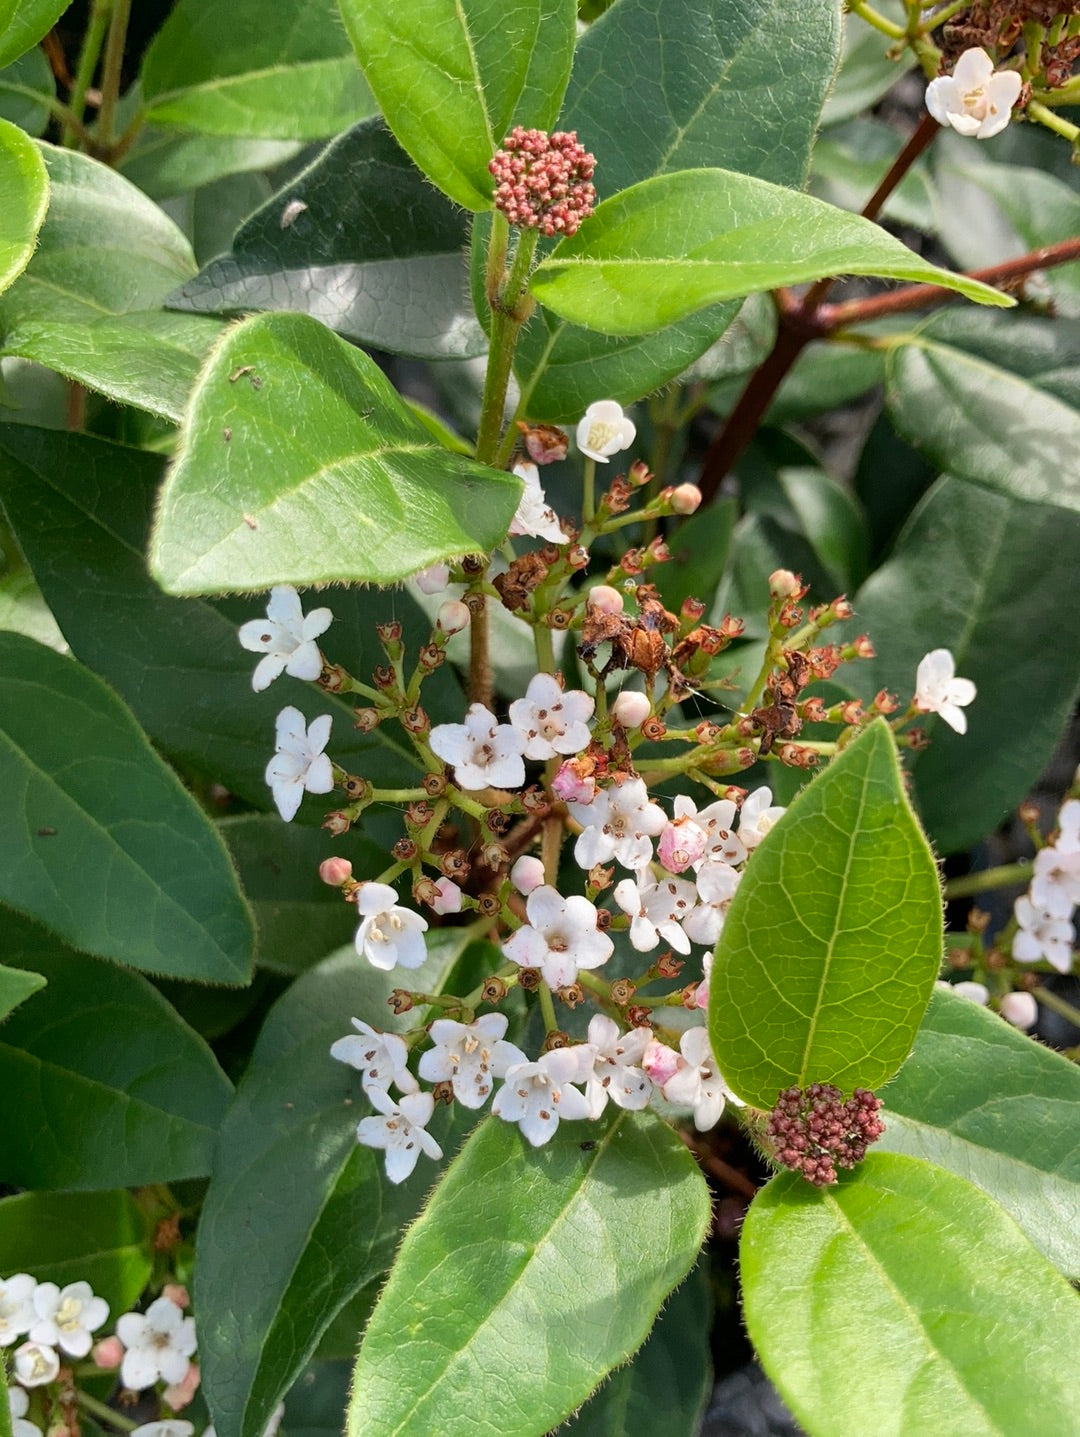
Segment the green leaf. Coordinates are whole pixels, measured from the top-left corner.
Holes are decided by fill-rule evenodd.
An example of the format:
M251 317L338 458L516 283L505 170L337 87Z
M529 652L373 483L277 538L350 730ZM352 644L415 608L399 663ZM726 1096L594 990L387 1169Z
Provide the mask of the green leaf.
M143 64L142 87L150 122L211 134L313 141L333 134L374 111L374 101L355 65L332 0L278 0L270 7L257 0L234 0L225 8L211 0L178 0L150 47Z
M891 418L902 436L917 444L930 463L1006 496L1080 510L1080 386L1075 379L1080 358L1080 321L1052 321L1012 316L1004 324L995 316L950 314L931 319L912 342L889 351L886 375L886 399Z
M455 202L472 211L490 209L493 185L487 165L515 123L548 131L556 118L567 83L574 51L576 0L399 0L391 7L377 0L338 0L342 17L383 114L400 143L424 173Z
M911 66L912 57L906 46L897 58L895 46L879 31L851 13L844 17L844 53L839 73L822 112L822 125L835 125L860 115L886 94ZM886 0L875 8L897 24L904 21L903 9L892 0Z
M852 592L867 569L869 540L865 521L860 506L847 489L821 470L810 466L777 467L775 476L764 474L756 478L747 503L748 512L771 516L779 523L805 536L826 573L833 596L839 591Z
M55 99L55 81L48 60L40 47L28 51L17 60L0 70L0 117L14 124L31 135L39 135L44 131L50 120L49 103Z
M709 1344L712 1304L707 1267L699 1266L668 1300L646 1342L629 1364L615 1371L579 1413L559 1430L566 1437L639 1437L650 1429L667 1437L698 1437L712 1378Z
M649 179L603 202L576 235L563 239L535 271L530 286L547 307L571 321L614 335L648 332L678 321L708 305L753 293L846 273L934 283L988 305L1009 306L1015 301L990 287L930 264L871 222L804 195L734 172L718 169L683 170Z
M179 418L200 362L221 326L207 317L164 314L159 307L166 294L194 272L194 259L186 239L161 209L108 167L76 152L39 144L35 165L44 154L51 186L51 201L38 248L25 273L0 300L0 333L3 353L32 359L114 399L175 420Z
M942 908L935 862L905 795L893 739L884 720L878 719L847 747L798 797L756 850L731 905L717 949L710 989L709 1021L713 1050L726 1078L740 1098L769 1110L783 1088L831 1082L847 1093L857 1086L876 1088L893 1075L910 1051L943 956Z
M728 560L737 510L735 500L725 499L713 503L678 526L667 538L673 562L656 570L656 581L664 604L676 614L686 598L693 597L706 604L706 613L710 609Z
M356 1143L355 1124L365 1111L357 1072L330 1057L330 1044L349 1032L350 1014L398 1032L415 1024L416 1013L396 1018L385 1002L400 975L372 970L350 947L298 978L270 1013L225 1122L198 1230L196 1260L203 1385L220 1437L259 1437L276 1404L308 1360L333 1317L350 1298L390 1265L402 1225L413 1216L435 1169L416 1174L417 1182L394 1187L383 1179L381 1155ZM427 991L437 991L463 945L446 929L450 941L435 943L415 980ZM252 1252L252 1231L273 1235ZM448 1110L441 1110L434 1127L441 1141Z
M35 142L14 124L0 119L0 265L0 291L7 290L24 270L31 258L49 203L49 178Z
M659 173L717 163L782 184L802 187L822 103L838 62L841 28L837 0L800 0L798 28L792 25L788 0L713 0L705 10L697 0L619 0L579 41L560 127L575 130L597 158L596 184L602 198ZM521 336L514 368L529 396L528 413L534 419L573 421L600 395L628 403L678 375L717 339L737 311L730 302L689 318L657 334L618 339L580 328L541 311Z
M6 677L0 693L0 787L11 796L6 841L0 857L0 900L40 920L75 947L148 971L226 984L247 982L253 945L252 921L220 838L173 773L159 759L127 708L103 683L78 664L20 635L0 632L0 669Z
M126 1190L91 1193L26 1192L0 1199L0 1272L27 1271L40 1282L51 1281L62 1287L76 1281L85 1281L108 1303L113 1320L135 1304L145 1288L153 1266L152 1228L146 1216Z
M7 1017L13 1010L45 985L45 979L39 974L27 972L0 964L0 1021Z
M68 7L70 0L0 0L0 66L6 66L40 41L48 32Z
M200 1177L209 1172L216 1131L230 1099L231 1087L206 1044L180 1018L153 986L138 974L65 949L34 934L23 943L17 926L9 959L43 974L49 985L0 1027L0 1088L5 1138L0 1157L0 1181L24 1187L88 1191Z
M486 339L469 306L465 290L463 253L468 237L463 215L425 180L380 121L364 122L332 142L314 162L251 216L237 232L229 253L216 259L169 297L170 307L200 312L242 313L260 310L288 310L311 314L344 336L366 346L433 359L472 357L486 350Z
M1071 1357L1080 1341L1080 1306L1066 1281L1045 1262L1001 1208L968 1182L929 1164L893 1154L872 1154L856 1173L831 1189L815 1190L793 1173L775 1179L753 1200L743 1227L740 1250L746 1324L762 1363L803 1427L817 1437L864 1437L868 1434L963 1433L965 1437L999 1437L1022 1433L1075 1433L1080 1387Z
M640 1347L663 1300L692 1266L709 1222L709 1199L703 1177L674 1132L654 1115L618 1112L603 1125L583 1129L567 1123L544 1148L532 1151L514 1127L491 1117L476 1130L450 1167L417 1223L408 1232L360 1347L346 1429L349 1437L385 1437L392 1432L437 1432L443 1437L477 1432L477 1414L497 1412L499 1437L539 1437L566 1418L610 1371Z
M147 574L144 557L163 460L91 437L5 424L0 427L0 501L76 655L121 694L151 738L174 759L218 781L257 807L273 806L264 775L273 744L275 715L288 703L334 716L334 756L347 770L378 778L386 786L414 782L420 763L384 726L365 736L354 729L351 703L283 675L266 692L252 692L253 657L238 645L237 626L262 612L264 600L181 600L165 596ZM328 597L336 621L321 644L364 679L383 657L374 636L375 622L397 617L410 653L430 639L431 626L407 594L337 591ZM435 723L461 715L462 693L449 669L440 670L425 682L423 703ZM297 818L318 821L322 810L312 803Z
M1080 1150L1075 1141L1075 1117L1080 1101L1080 1069L1020 1032L989 1011L942 988L935 992L909 1059L884 1092L886 1131L878 1146L931 1161L976 1184L1005 1208L1050 1262L1070 1278L1080 1277Z
M302 148L298 142L226 136L197 135L145 126L131 149L116 166L124 176L151 198L160 200L185 194L236 174L271 170L293 158Z
M919 720L931 737L930 747L910 755L917 808L938 849L947 853L965 849L998 826L1046 766L1072 711L1080 675L1076 655L1059 639L1080 621L1080 602L1073 579L1080 534L1080 517L1068 510L1025 502L946 475L928 492L899 536L891 558L873 574L854 598L860 624L871 636L877 656L852 668L848 682L867 700L883 686L906 702L914 689L917 662L930 650L945 646L952 651L959 674L974 679L979 693L968 710L969 732L956 735L934 714ZM1023 737L1016 730L1017 703L1023 701Z
M441 560L489 550L504 537L518 501L521 481L447 452L411 414L373 360L306 315L264 315L247 320L227 332L196 384L178 458L165 484L150 553L151 570L168 593L189 594L341 580L388 584Z

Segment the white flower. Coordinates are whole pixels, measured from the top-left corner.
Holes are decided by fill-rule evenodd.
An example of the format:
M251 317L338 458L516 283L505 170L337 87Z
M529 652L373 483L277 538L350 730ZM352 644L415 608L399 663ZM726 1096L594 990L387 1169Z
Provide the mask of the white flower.
M927 653L920 662L917 669L914 703L920 711L936 713L959 734L966 734L967 718L961 709L973 701L976 695L976 685L970 680L955 676L955 661L949 649L941 648Z
M303 680L316 680L321 673L323 661L316 640L334 620L330 608L317 608L305 617L297 590L290 586L275 586L271 591L267 606L267 618L248 621L239 629L239 641L246 650L264 653L253 674L252 686L255 691L262 691L283 672Z
M356 893L356 906L363 920L355 936L356 950L377 968L388 972L398 965L411 969L420 967L426 959L426 945L422 935L429 928L426 919L398 904L396 891L386 883L366 882Z
M727 909L742 875L727 863L710 861L702 864L697 873L697 888L699 903L684 920L684 930L692 941L711 947L715 944L720 934Z
M580 894L564 898L551 886L543 885L530 893L526 901L527 924L515 931L502 945L503 954L522 967L539 968L550 988L562 988L574 983L579 969L593 969L608 961L614 947L612 939L597 929L597 908Z
M628 869L637 870L647 866L653 859L652 837L660 834L667 822L663 809L649 800L645 784L639 777L599 792L590 804L569 803L570 815L584 827L575 844L574 859L585 870L615 858Z
M361 1120L357 1127L357 1139L366 1146L385 1150L385 1167L387 1178L395 1184L401 1183L413 1172L421 1150L435 1160L442 1158L442 1148L425 1129L435 1109L432 1093L420 1092L408 1094L395 1103L382 1089L371 1088L368 1095L373 1105L382 1116L370 1116Z
M130 1437L193 1437L194 1427L192 1423L182 1419L173 1418L159 1420L140 1425L131 1432Z
M53 1282L43 1282L38 1285L33 1296L36 1319L28 1334L32 1341L51 1347L59 1347L70 1356L81 1358L89 1353L93 1340L91 1334L105 1322L109 1314L109 1306L103 1299L94 1295L88 1282L81 1281L65 1286L62 1290Z
M594 1069L587 1081L586 1092L590 1118L598 1118L604 1110L609 1099L622 1108L635 1111L643 1109L648 1103L652 1090L652 1083L640 1065L647 1047L652 1040L652 1030L647 1027L639 1027L623 1034L616 1023L606 1015L596 1014L590 1021L586 1043L595 1050Z
M147 1309L145 1313L129 1312L119 1318L116 1325L116 1334L127 1349L122 1360L120 1375L123 1386L134 1391L141 1391L154 1385L159 1379L169 1383L179 1383L186 1375L190 1359L197 1347L194 1320L184 1316L181 1308L168 1297L158 1297Z
M780 806L773 806L771 790L767 787L762 787L749 794L740 810L738 836L747 850L755 848L771 829L786 810Z
M332 715L320 715L306 725L304 717L296 708L288 706L279 713L276 723L276 752L266 768L265 778L272 791L275 803L282 818L287 822L292 820L299 808L304 791L318 794L329 793L334 785L331 759L323 752L331 734Z
M513 467L512 473L523 480L524 488L519 504L509 528L509 534L543 538L557 545L565 544L567 540L556 515L548 504L539 479L538 469L535 464L524 462Z
M613 892L616 903L631 918L630 939L632 946L639 952L651 951L663 941L682 954L690 953L690 942L680 925L697 903L697 893L694 885L684 880L665 878L659 882L651 882L649 869L638 873L637 881L626 879L616 885Z
M403 1039L396 1034L382 1032L353 1017L352 1023L357 1032L336 1040L331 1047L330 1055L337 1060L346 1063L360 1071L362 1084L366 1092L373 1085L386 1090L394 1083L403 1093L417 1091L419 1086L406 1065L409 1051Z
M706 833L706 847L701 862L720 862L731 865L741 864L747 856L747 847L758 841L784 810L775 809L764 830L748 844L733 830L737 809L733 800L716 800L696 815L695 821ZM763 809L771 799L771 792L767 789L755 791L765 796L765 805L759 799L751 807L751 828L755 827ZM751 794L744 805L744 814L752 796ZM746 822L742 819L739 826Z
M37 1284L33 1277L25 1273L18 1273L9 1278L0 1280L0 1347L9 1345L19 1336L28 1332L35 1319L33 1297Z
M526 1061L526 1055L512 1043L504 1040L509 1019L503 1014L490 1012L468 1025L451 1019L437 1019L431 1024L430 1034L436 1046L422 1054L419 1065L420 1077L429 1082L450 1082L457 1100L469 1109L477 1109L483 1106L493 1089L493 1078L503 1078L510 1066Z
M565 691L551 674L538 673L530 681L524 698L516 700L509 707L510 722L524 740L524 757L531 759L548 759L558 754L570 755L578 753L590 743L590 734L586 721L592 716L595 706L593 698L582 690Z
M280 1427L284 1412L284 1402L277 1404L266 1424L260 1437L275 1437ZM212 1424L203 1429L202 1437L216 1437L216 1429Z
M1016 900L1014 910L1019 929L1013 940L1012 955L1017 962L1035 962L1045 958L1054 968L1063 973L1070 973L1072 965L1072 946L1075 940L1074 928L1070 920L1040 911L1025 894Z
M728 1098L742 1106L728 1087L719 1071L710 1048L707 1031L704 1026L696 1026L685 1031L680 1038L681 1061L677 1071L663 1086L663 1096L674 1105L693 1108L694 1124L700 1132L710 1129L719 1121Z
M593 1065L594 1051L588 1044L549 1050L536 1061L516 1064L508 1070L504 1084L494 1098L491 1110L502 1119L518 1124L523 1135L532 1146L539 1147L548 1141L557 1130L560 1119L577 1120L590 1117L590 1105L585 1095L570 1084L587 1080Z
M1025 1030L1034 1027L1038 1019L1038 1002L1032 994L1024 991L1013 991L1003 996L999 1005L1000 1014L1011 1024Z
M1015 70L995 71L992 59L982 48L970 48L959 57L951 76L939 76L928 84L925 98L927 109L940 124L949 125L962 135L985 139L995 136L1007 126L1022 86L1021 75Z
M1080 799L1070 799L1064 803L1060 811L1058 821L1059 831L1054 845L1059 853L1071 855L1080 853Z
M42 1437L41 1429L25 1417L29 1404L29 1396L22 1386L11 1386L8 1391L8 1398L12 1427L12 1437Z
M14 1374L16 1379L21 1386L28 1388L45 1385L55 1380L58 1375L60 1366L58 1355L52 1347L32 1342L27 1342L16 1348L13 1354Z
M612 400L600 400L589 405L584 416L577 426L576 439L579 450L587 457L596 461L605 462L614 454L626 449L633 443L636 436L636 426L625 415L620 405Z
M473 703L468 709L464 724L440 724L432 729L429 742L434 754L454 767L456 785L463 790L480 790L488 787L515 788L524 785L525 773L523 757L524 741L520 733L510 725L499 724L492 713L481 703Z
M1035 854L1034 873L1030 886L1030 898L1035 907L1048 914L1058 918L1069 918L1073 910L1080 902L1080 851L1063 851L1055 845L1048 845Z
M705 829L696 821L697 815L696 804L688 796L680 795L674 799L674 815L661 834L657 850L659 860L670 872L679 873L701 860L706 851L708 839Z

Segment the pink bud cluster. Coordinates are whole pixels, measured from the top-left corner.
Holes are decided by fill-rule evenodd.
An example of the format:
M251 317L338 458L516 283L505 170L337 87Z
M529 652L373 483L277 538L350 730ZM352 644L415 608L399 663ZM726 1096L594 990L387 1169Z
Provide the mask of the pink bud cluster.
M865 1157L868 1146L884 1133L884 1124L878 1116L882 1101L866 1089L856 1089L850 1099L844 1101L840 1090L832 1084L814 1083L804 1090L794 1086L783 1091L769 1116L766 1132L774 1147L774 1158L782 1165L800 1173L815 1186L833 1185L837 1180L836 1167L850 1169Z
M597 193L591 181L596 159L578 142L576 132L554 132L549 135L539 130L516 126L487 167L496 180L495 205L513 225L525 228L539 228L546 236L573 235L593 210Z

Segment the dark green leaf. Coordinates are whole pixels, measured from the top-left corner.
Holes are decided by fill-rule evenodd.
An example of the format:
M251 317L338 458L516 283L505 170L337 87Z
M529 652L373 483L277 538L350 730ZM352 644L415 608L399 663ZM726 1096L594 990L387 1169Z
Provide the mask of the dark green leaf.
M39 42L48 32L67 8L71 0L0 0L0 66L7 65Z
M823 134L814 150L811 191L821 199L858 213L862 210L896 159L904 143L904 136L889 124L864 116ZM927 234L935 234L938 226L935 192L924 161L917 161L907 171L886 202L881 212L886 222L914 227ZM970 267L961 260L962 268Z
M48 125L50 117L49 102L55 99L55 81L48 61L42 48L33 48L0 72L0 116L31 135L40 135Z
M24 270L31 258L49 203L49 178L36 145L20 128L6 120L0 120L0 291L6 290Z
M934 995L908 1061L884 1091L886 1132L879 1146L933 1162L975 1183L1005 1208L1045 1256L1068 1277L1080 1278L1080 1149L1075 1141L1075 1117L1080 1101L1080 1069L1013 1028L985 1008L941 988Z
M968 710L969 732L958 736L933 714L920 721L932 738L929 747L910 756L918 809L938 849L947 853L964 849L997 826L1044 769L1072 710L1080 671L1075 655L1059 641L1080 619L1074 572L1080 537L1080 517L1067 510L1025 502L946 475L925 496L898 540L891 558L868 580L854 599L860 625L871 635L878 657L853 667L848 681L866 699L885 686L906 704L913 691L918 661L929 651L941 646L952 650L959 675L974 679L979 694ZM1023 703L1023 740L1016 735L1016 712Z
M860 507L849 491L817 467L777 467L775 477L764 475L757 479L749 493L747 507L749 512L770 516L779 523L803 535L812 547L821 567L827 574L832 597L840 591L851 592L866 573L869 541L865 521Z
M513 1126L489 1117L469 1139L404 1241L360 1347L347 1426L348 1437L384 1437L391 1432L437 1432L443 1437L476 1433L478 1414L497 1412L499 1437L538 1437L565 1419L607 1374L641 1346L660 1304L693 1264L708 1225L709 1201L704 1179L674 1132L651 1113L618 1113L601 1126L588 1127L589 1148L583 1152L580 1126L564 1124L544 1148L532 1150Z
M33 934L23 947L18 926L7 958L46 976L48 986L0 1027L0 1098L5 1138L0 1154L0 1180L23 1187L90 1191L199 1177L208 1174L216 1131L230 1099L231 1087L204 1041L188 1028L149 982L136 973L67 950Z
M1076 1432L1080 1387L1071 1357L1080 1341L1080 1306L1068 1283L1050 1267L1001 1208L965 1180L914 1158L873 1153L857 1172L832 1189L815 1190L793 1173L777 1178L755 1198L745 1219L740 1250L746 1326L765 1367L804 1428L821 1437L866 1437L866 1433L953 1433L973 1437Z
M117 165L121 173L151 198L160 200L197 190L218 180L236 174L273 169L294 157L302 147L297 142L221 136L197 135L145 126L133 147Z
M398 140L423 172L452 199L469 210L490 209L493 186L487 164L515 123L547 130L552 127L565 91L574 51L576 0L398 0L390 7L378 0L338 0L342 16L383 114Z
M150 556L151 571L168 592L187 594L342 580L388 584L439 561L490 550L505 534L520 496L520 480L449 453L419 424L372 360L305 315L263 315L230 329L199 378L187 417L184 442L163 491Z
M331 143L319 157L246 221L233 240L231 252L215 260L169 297L170 307L218 314L280 309L308 313L359 344L428 358L471 357L486 349L486 338L467 305L463 253L468 238L463 216L422 176L378 119L360 124Z
M88 1281L96 1294L109 1303L112 1320L135 1305L147 1283L153 1266L152 1229L144 1213L126 1190L76 1194L28 1192L0 1199L0 1272L27 1271L40 1282L51 1281L62 1287L74 1281Z
M890 549L900 527L937 476L937 470L927 463L915 449L901 440L885 414L881 414L872 427L860 454L854 480L855 493L860 501L870 531L872 556L876 562Z
M677 527L667 540L674 562L657 570L657 583L665 605L676 613L686 598L693 597L704 603L709 611L727 564L737 507L734 500L722 500L712 504Z
M154 752L129 711L90 671L21 635L0 632L0 772L3 790L11 796L6 841L0 859L0 899L42 921L74 946L149 971L227 984L247 981L253 946L252 922L221 839L178 780Z
M880 718L839 754L799 796L757 848L732 902L719 942L710 987L709 1023L713 1049L725 1077L739 1096L761 1108L772 1108L781 1089L818 1082L834 1083L847 1093L857 1086L875 1088L892 1076L909 1053L937 976L943 949L941 898L934 859L906 798L892 735Z
M39 974L0 965L0 1021L7 1017L13 1010L45 985L45 979Z
M840 69L822 113L822 125L835 125L859 115L879 100L902 77L913 61L906 46L899 57L888 38L853 14L847 14L844 23L844 51ZM902 23L905 12L892 0L885 0L875 8L895 22Z

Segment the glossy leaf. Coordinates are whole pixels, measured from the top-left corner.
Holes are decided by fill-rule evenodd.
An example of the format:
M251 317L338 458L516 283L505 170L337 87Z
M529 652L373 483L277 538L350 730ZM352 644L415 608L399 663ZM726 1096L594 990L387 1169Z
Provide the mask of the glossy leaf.
M570 1414L611 1369L627 1359L642 1343L663 1300L693 1264L709 1223L709 1201L704 1179L674 1132L653 1115L616 1112L603 1126L564 1124L543 1149L531 1150L514 1127L491 1117L476 1130L452 1164L417 1223L408 1232L360 1347L346 1429L350 1437L383 1437L391 1431L439 1432L444 1437L475 1433L478 1413L497 1412L500 1437L540 1437Z
M142 86L150 122L215 135L311 140L331 135L373 111L375 104L354 62L331 0L277 0L269 7L256 0L234 0L226 7L209 0L179 0L146 53L142 74Z
M447 452L414 417L372 360L305 315L265 315L249 319L229 331L201 375L193 395L181 449L164 488L150 552L151 571L169 593L189 594L341 580L388 584L439 561L491 549L504 536L517 505L521 481Z
M493 183L486 166L514 124L551 130L565 90L574 51L576 0L399 0L391 7L377 0L338 0L341 14L379 106L395 136L422 171L451 198L468 210L490 209Z
M798 797L756 850L729 909L719 943L710 988L709 1024L714 1053L732 1089L747 1102L768 1110L787 1086L829 1081L848 1093L856 1086L876 1088L894 1074L909 1052L937 976L943 949L941 900L935 863L906 798L891 732L880 718L836 757Z
M25 273L0 300L0 341L3 353L30 358L114 399L178 420L201 360L221 326L207 317L162 314L159 307L166 294L195 271L189 243L161 209L108 167L77 152L40 144L50 176L51 200L37 250Z
M0 291L6 290L25 269L32 255L49 202L49 178L36 145L21 129L5 120L0 120Z
M322 154L246 221L232 241L231 252L216 259L169 297L171 308L220 314L282 309L308 313L359 344L429 358L469 358L486 350L486 338L467 304L462 255L468 237L463 215L426 181L379 120L365 121L331 143Z
M418 1172L414 1182L395 1187L383 1179L381 1155L356 1143L355 1124L368 1110L356 1071L330 1058L330 1044L349 1032L352 1013L395 1031L413 1026L416 1014L395 1018L385 1002L401 975L373 970L349 947L297 979L269 1015L225 1123L198 1231L196 1300L202 1315L202 1383L220 1437L259 1437L278 1401L306 1363L338 1309L391 1263L401 1225L413 1216L436 1169ZM462 946L451 938L435 946L414 981L436 992ZM445 1138L446 1110L441 1110L433 1130ZM253 1246L252 1233L267 1235Z
M227 136L207 136L145 126L130 151L119 161L117 167L122 174L151 198L160 200L191 192L233 175L257 171L271 170L293 158L303 148L298 142Z
M1075 1115L1080 1098L1080 1069L1022 1033L985 1008L941 988L934 995L911 1055L897 1076L884 1091L886 1131L878 1146L933 1162L976 1184L1005 1208L1050 1262L1070 1278L1080 1277L1080 1150L1075 1142Z
M797 30L785 0L715 0L706 8L696 0L619 0L579 41L560 127L575 130L597 158L596 184L602 198L659 173L717 163L778 183L802 187L823 99L834 75L840 47L840 15L836 0L801 0ZM516 372L529 394L530 418L573 421L600 395L628 403L679 374L714 342L736 313L736 305L724 303L656 334L618 339L573 325L541 310L522 335L515 361Z
M0 964L0 1021L45 985L45 979L39 974L25 971Z
M187 1026L147 980L137 974L32 937L23 950L18 927L8 957L43 974L49 985L0 1026L0 1071L5 1139L0 1154L0 1181L31 1188L90 1191L199 1177L208 1174L216 1131L229 1102L231 1087L206 1044Z
M148 1281L153 1265L152 1226L127 1190L88 1193L27 1192L0 1199L0 1272L27 1271L40 1282L51 1281L62 1287L76 1281L85 1281L108 1303L113 1320L136 1303Z
M67 8L71 0L0 0L0 66L6 66L39 42L48 32Z
M856 117L873 105L899 80L910 66L912 58L906 47L898 57L895 46L881 32L867 24L860 17L849 13L844 18L844 51L840 69L822 112L822 125L831 126ZM905 12L894 0L885 0L876 9L895 23L903 22Z
M0 70L0 116L31 135L40 135L48 125L50 118L49 102L55 99L55 81L48 61L42 49L38 47L28 51L18 59Z
M740 1251L746 1325L763 1364L803 1427L821 1437L900 1437L917 1432L993 1437L1022 1432L1074 1432L1080 1387L1070 1355L1080 1340L1080 1304L1066 1281L1050 1267L1001 1208L965 1180L914 1158L873 1153L857 1172L832 1189L816 1190L792 1173L773 1180L752 1202L743 1227ZM1016 1361L1018 1339L1024 1360Z
M708 613L728 562L737 507L733 500L725 499L710 505L678 526L667 538L673 562L656 570L656 582L665 605L676 614L686 598L693 597L705 604Z
M886 394L890 415L898 430L940 468L1007 496L1080 510L1080 388L1076 376L1080 358L1080 323L1013 317L1005 324L993 317L948 314L929 320L913 341L889 352L886 376Z
M645 181L604 202L576 236L562 240L536 270L530 286L546 306L571 321L614 335L648 332L680 320L705 306L749 294L846 273L934 283L986 304L1010 306L1014 301L990 287L931 265L871 222L790 190L724 169L678 171Z
M869 540L862 511L848 490L817 468L809 466L780 466L774 476L763 473L755 478L747 503L747 512L770 516L780 524L806 537L827 577L832 594L852 591L864 575L867 567Z
M222 842L189 794L156 754L124 704L87 669L20 635L0 632L0 669L5 677L0 696L0 783L10 798L6 840L0 858L0 900L40 920L74 946L152 972L227 984L247 981L253 945L252 921Z
M968 734L956 735L934 714L919 720L931 739L929 747L909 756L917 808L938 849L947 853L964 849L998 826L1045 768L1070 715L1080 679L1080 663L1059 637L1080 622L1080 603L1073 580L1080 535L1080 517L1068 510L1024 502L950 476L939 479L910 517L890 557L860 589L854 600L860 624L871 636L878 657L851 668L848 681L866 699L885 686L906 704L914 689L917 662L930 650L945 646L953 652L958 674L974 679L979 694L968 710ZM1024 710L1023 740L1016 733L1017 704Z

